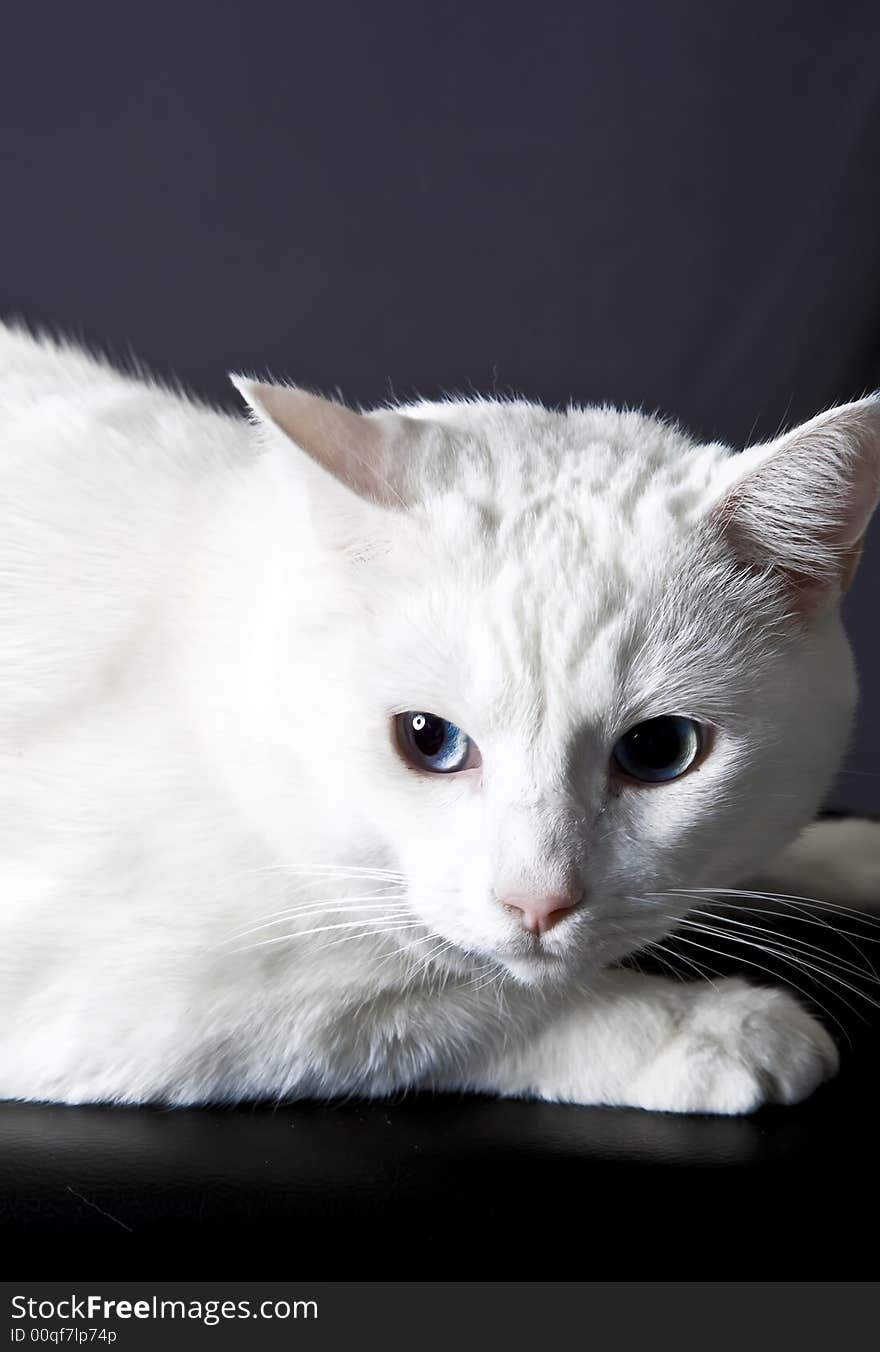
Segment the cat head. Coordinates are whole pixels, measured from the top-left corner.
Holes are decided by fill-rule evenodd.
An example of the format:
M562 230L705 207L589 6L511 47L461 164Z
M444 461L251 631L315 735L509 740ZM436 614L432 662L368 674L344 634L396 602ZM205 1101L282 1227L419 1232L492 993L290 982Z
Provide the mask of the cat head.
M277 743L293 775L304 762L335 828L340 856L389 861L404 875L412 911L456 953L497 961L523 981L540 982L601 966L661 936L692 903L682 889L722 888L744 878L810 821L839 763L851 721L856 686L837 605L853 575L880 485L880 401L870 398L828 412L773 442L735 454L721 444L697 445L674 426L631 412L596 407L556 412L525 402L448 402L361 414L297 389L239 381L277 474L278 496L290 518L290 608L298 617L280 651L268 742Z

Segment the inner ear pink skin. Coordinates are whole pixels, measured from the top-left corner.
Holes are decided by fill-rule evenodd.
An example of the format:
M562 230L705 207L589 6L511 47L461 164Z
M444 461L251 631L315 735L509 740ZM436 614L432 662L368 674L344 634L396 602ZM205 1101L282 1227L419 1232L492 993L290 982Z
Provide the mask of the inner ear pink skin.
M365 501L390 509L401 510L407 507L405 484L407 463L424 436L427 423L390 410L380 410L368 415L358 413L333 400L329 400L294 386L276 385L231 375L232 382L259 420L271 424L341 484Z
M748 470L733 486L714 514L736 555L746 562L771 567L788 582L795 610L806 616L839 599L853 579L862 549L864 535L880 496L880 399L874 396L821 414L768 446L752 448L742 454Z

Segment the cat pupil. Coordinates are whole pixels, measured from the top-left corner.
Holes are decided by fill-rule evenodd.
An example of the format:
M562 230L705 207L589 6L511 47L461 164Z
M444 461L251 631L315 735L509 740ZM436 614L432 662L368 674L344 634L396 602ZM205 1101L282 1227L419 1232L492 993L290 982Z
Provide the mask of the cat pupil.
M673 720L661 718L647 722L634 730L628 735L630 755L646 768L663 769L675 763L679 757L682 749L680 732Z
M465 732L455 724L440 716L422 711L408 711L395 716L394 723L397 749L411 766L435 774L451 774L464 769L475 768L481 763L478 749Z
M447 737L448 725L445 720L431 715L417 714L412 717L412 725L415 744L420 752L427 757L435 757L443 747Z
M698 724L686 717L671 715L647 720L633 727L621 737L614 749L612 759L630 778L647 783L655 783L678 778L693 764L700 752L702 737Z

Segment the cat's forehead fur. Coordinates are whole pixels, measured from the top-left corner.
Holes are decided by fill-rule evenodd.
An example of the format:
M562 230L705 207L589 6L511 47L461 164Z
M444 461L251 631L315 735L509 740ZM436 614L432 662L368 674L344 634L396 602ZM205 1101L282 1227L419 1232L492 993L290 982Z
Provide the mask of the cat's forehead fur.
M612 727L650 707L656 688L668 699L695 702L700 692L694 674L694 615L701 610L705 626L742 643L740 611L724 626L721 597L700 600L713 571L710 558L691 569L701 519L718 493L718 474L731 452L722 446L699 446L671 424L635 413L597 407L556 412L530 403L477 402L417 405L404 411L425 422L426 434L412 464L410 486L427 563L416 588L406 588L397 614L400 626L444 655L443 678L449 680L454 712L497 724L554 727L559 737L591 717ZM729 642L719 636L707 658L713 669Z
M662 502L669 517L684 519L703 501L710 480L730 451L719 445L701 447L672 423L639 413L606 407L571 408L560 412L526 401L482 401L422 403L404 409L409 416L425 421L429 428L423 453L414 458L413 469L434 488L447 486L466 497L494 508L497 514L510 519L530 511L533 520L553 511L588 521L593 511L607 513L610 509L634 520L647 498L658 507Z
M606 408L574 408L561 413L525 402L478 402L418 405L406 411L425 422L426 431L418 454L411 460L411 493L421 505L427 526L437 535L449 532L455 555L469 554L468 566L495 577L501 572L528 589L530 581L545 591L552 576L557 580L556 592L572 585L580 595L590 572L590 593L638 580L674 540L689 533L718 492L718 470L731 453L720 445L699 446L673 425L645 415Z

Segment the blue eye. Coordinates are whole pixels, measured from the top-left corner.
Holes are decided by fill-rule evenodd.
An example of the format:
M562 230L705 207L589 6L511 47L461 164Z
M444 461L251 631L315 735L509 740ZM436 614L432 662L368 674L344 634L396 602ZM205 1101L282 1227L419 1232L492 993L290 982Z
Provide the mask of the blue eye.
M436 773L451 773L480 765L479 751L466 733L450 722L436 715L420 711L408 711L398 715L395 720L398 746L405 759L418 769Z
M693 764L703 748L703 736L701 728L694 720L680 716L661 716L637 724L622 736L615 745L612 756L616 766L632 779L646 783L666 782L681 777Z

